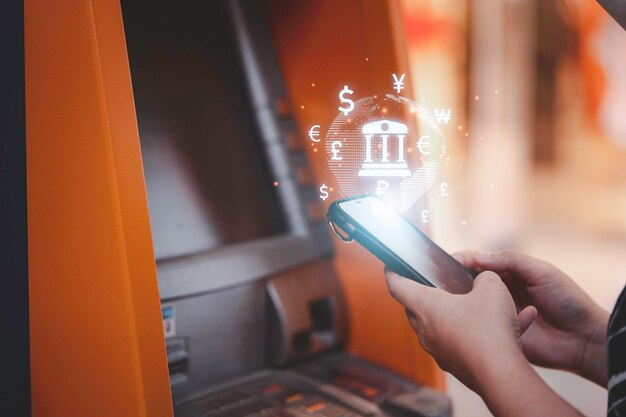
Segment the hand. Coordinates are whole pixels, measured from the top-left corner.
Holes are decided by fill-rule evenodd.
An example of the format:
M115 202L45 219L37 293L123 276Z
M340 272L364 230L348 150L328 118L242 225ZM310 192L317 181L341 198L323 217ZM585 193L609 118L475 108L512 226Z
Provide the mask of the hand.
M473 289L469 294L458 295L422 285L402 277L386 269L387 282L391 295L405 307L410 323L417 334L424 349L433 356L441 368L453 374L462 382L476 392L480 392L480 379L485 368L494 364L506 362L505 357L509 356L527 363L519 347L519 338L532 322L536 314L535 307L528 307L518 314L511 295L498 275L492 272L484 272L476 278Z
M467 386L480 395L495 416L517 417L540 416L581 417L580 413L550 389L529 364L522 352L519 343L520 337L532 323L538 312L530 305L517 313L515 304L509 291L498 275L492 272L483 272L476 277L472 291L462 295L453 294L414 282L386 270L387 282L391 295L405 307L410 322L425 350L433 356L441 368L451 373Z
M512 251L506 251L495 253L482 253L466 251L454 255L457 259L467 267L478 272L489 270L499 274L508 288L519 311L531 306L536 306L538 313L536 320L520 339L523 352L529 361L537 365L571 371L595 382L602 386L607 386L607 377L606 334L609 314L601 308L565 274L549 263Z

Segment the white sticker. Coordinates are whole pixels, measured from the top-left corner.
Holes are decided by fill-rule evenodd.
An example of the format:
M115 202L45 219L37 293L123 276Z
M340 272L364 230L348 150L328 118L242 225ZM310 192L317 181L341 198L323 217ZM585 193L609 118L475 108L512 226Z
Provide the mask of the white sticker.
M163 326L164 334L165 338L172 337L176 335L175 328L175 310L173 304L162 304L162 312Z

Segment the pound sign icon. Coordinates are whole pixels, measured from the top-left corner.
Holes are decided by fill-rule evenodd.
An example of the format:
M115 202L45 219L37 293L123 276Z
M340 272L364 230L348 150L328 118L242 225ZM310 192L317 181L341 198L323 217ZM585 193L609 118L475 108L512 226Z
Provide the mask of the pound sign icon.
M332 155L331 160L337 161L341 161L343 158L339 155L340 149L336 149L342 147L342 143L339 141L333 141L332 144L331 149Z
M425 223L429 223L429 211L427 210L422 210L421 214L422 222Z
M448 195L447 191L448 187L448 184L444 182L440 184L440 193L439 197L447 197Z

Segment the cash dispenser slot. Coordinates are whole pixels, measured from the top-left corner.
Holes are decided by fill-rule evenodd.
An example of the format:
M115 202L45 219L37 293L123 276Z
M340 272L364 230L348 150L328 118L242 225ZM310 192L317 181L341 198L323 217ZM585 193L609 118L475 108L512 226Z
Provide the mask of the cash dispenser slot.
M345 342L346 326L345 302L334 272L328 262L316 262L272 277L267 284L267 290L271 303L270 324L271 338L273 345L270 353L272 362L277 365L284 365L302 358L341 346Z

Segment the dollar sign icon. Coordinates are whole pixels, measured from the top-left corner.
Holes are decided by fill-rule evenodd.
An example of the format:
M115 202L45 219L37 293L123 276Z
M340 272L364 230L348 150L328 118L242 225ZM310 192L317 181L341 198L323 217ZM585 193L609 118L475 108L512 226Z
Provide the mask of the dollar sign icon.
M354 101L348 98L343 97L346 94L353 94L353 91L349 89L347 85L346 84L342 90L341 90L339 94L339 98L342 104L346 102L348 107L339 107L338 110L341 111L346 117L354 108Z
M328 198L329 194L327 190L328 190L328 186L326 184L322 184L322 185L320 188L320 199L322 199L324 201Z

